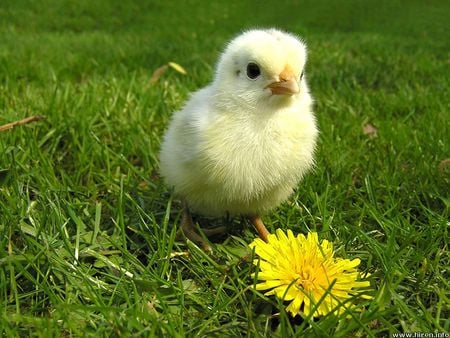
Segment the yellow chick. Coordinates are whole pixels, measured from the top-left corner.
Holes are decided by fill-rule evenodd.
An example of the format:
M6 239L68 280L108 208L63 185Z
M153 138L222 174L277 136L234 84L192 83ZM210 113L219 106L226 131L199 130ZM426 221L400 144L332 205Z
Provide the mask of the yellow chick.
M210 245L197 233L189 210L208 216L243 215L248 217L263 240L267 240L267 231L260 217L287 199L304 175L313 166L313 156L318 132L312 108L312 100L304 75L304 69L307 56L305 44L294 35L276 29L248 30L233 39L224 50L217 65L215 77L211 84L193 94L182 110L175 112L163 140L160 155L160 171L166 182L184 202L184 211L181 228L186 236L209 251Z

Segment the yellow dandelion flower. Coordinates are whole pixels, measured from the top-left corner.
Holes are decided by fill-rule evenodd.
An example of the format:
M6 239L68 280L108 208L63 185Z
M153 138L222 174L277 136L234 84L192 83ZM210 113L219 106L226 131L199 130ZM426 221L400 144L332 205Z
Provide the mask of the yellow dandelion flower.
M346 308L352 307L346 301L361 292L356 289L370 286L370 281L359 281L359 273L356 268L360 263L359 259L350 259L334 258L333 245L325 239L319 244L318 235L314 232L310 233L305 237L302 233L295 237L290 229L286 234L278 228L275 234L269 234L267 243L258 238L249 245L261 259L255 259L254 264L259 265L260 270L257 276L259 281L256 285L256 290L268 290L264 295L273 295L285 301L291 301L286 310L294 316L301 312L307 316L311 315L315 317L326 314L334 310L338 313L344 312ZM363 298L370 299L371 297L362 295Z

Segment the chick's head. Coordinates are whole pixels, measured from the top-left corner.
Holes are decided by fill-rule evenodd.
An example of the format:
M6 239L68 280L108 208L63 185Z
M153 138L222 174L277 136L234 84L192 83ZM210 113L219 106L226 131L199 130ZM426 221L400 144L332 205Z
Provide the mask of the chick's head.
M274 29L254 30L247 31L237 37L228 44L221 56L217 66L215 81L217 96L232 103L244 105L257 109L262 105L272 103L283 104L307 91L306 83L303 77L307 54L305 44L293 35Z

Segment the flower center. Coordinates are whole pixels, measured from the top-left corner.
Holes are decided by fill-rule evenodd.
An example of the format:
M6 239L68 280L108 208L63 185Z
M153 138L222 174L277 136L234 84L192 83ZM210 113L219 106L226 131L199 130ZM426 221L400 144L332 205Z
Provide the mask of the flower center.
M297 275L297 280L296 284L297 286L302 288L306 291L310 292L317 287L314 283L316 279L314 274L311 268L310 267L306 267L305 269L298 274Z

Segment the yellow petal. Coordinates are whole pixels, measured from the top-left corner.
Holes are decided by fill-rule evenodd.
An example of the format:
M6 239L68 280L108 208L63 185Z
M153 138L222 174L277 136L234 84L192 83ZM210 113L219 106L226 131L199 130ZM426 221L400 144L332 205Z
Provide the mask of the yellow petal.
M287 301L291 300L295 298L299 292L295 287L291 286L285 284L273 289L274 292L277 297L286 301Z

